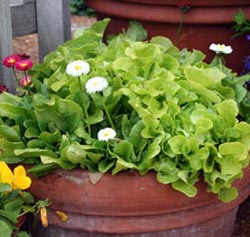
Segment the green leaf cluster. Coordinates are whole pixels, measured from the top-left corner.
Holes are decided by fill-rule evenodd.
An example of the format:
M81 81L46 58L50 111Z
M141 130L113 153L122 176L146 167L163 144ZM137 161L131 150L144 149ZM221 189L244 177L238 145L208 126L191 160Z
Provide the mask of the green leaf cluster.
M237 190L232 186L232 182L243 175L243 169L249 164L250 126L246 121L240 121L238 102L241 98L245 88L240 84L232 86L227 81L239 79L235 74L223 71L218 67L204 63L205 54L197 50L190 51L177 49L168 38L157 36L146 42L146 31L137 23L132 22L127 32L108 38L108 42L103 42L103 34L109 21L108 19L98 22L77 37L60 46L46 57L43 63L35 66L30 73L34 79L36 94L20 97L4 93L0 95L0 146L1 152L0 159L12 163L24 162L34 164L30 171L37 176L46 174L57 168L70 170L78 167L92 171L116 173L130 169L138 171L143 175L150 171L156 171L158 181L164 184L171 184L173 188L193 198L197 193L196 182L203 176L209 191L218 194L219 198L228 202L237 197ZM79 78L83 88L88 79L98 76L106 77L109 85L103 92L89 95L84 89L81 93L78 80L66 74L65 69L68 63L78 59L87 61L91 68L90 73ZM110 126L106 111L111 115L117 135L116 139L105 142L97 140L97 134L100 129ZM90 122L91 135L86 125ZM239 95L233 87L238 86ZM81 103L84 103L85 112Z
M239 11L235 13L234 18L234 24L232 28L234 31L235 32L234 37L241 35L245 35L250 33L250 19L247 19L247 18L244 12L240 9Z
M75 15L86 16L87 16L91 17L95 15L95 11L91 8L88 7L84 2L84 0L71 0L70 7L70 12Z
M14 232L17 236L21 236L26 237L30 236L27 232L20 230L20 229L17 224L19 219L18 218L22 216L24 213L33 212L34 210L35 209L31 206L34 204L34 199L32 195L28 192L21 192L21 191L17 189L12 191L12 187L8 184L2 183L0 183L0 228L1 232L0 233L0 237L12 237Z

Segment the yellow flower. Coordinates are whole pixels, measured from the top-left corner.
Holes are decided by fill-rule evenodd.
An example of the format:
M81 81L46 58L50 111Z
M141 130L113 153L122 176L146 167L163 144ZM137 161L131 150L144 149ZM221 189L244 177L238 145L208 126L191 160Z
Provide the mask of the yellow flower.
M26 175L26 171L24 167L23 166L19 166L14 169L14 173L13 177L12 186L13 188L17 188L23 190L29 188L31 184L31 179L27 176Z
M31 180L30 178L26 176L26 171L24 167L20 165L21 166L17 166L14 170L14 174L5 162L1 161L0 162L0 182L3 183L7 183L11 185L13 189L19 189L23 190L29 188L31 184Z
M11 185L12 183L13 174L12 172L6 163L2 161L0 161L0 182L2 183L6 183Z

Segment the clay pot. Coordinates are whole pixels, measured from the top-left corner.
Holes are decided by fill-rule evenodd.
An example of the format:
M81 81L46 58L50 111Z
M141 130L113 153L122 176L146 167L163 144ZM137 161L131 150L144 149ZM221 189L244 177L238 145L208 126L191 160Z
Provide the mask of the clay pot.
M248 0L242 0L236 1L232 0L218 1L214 0L210 1L189 0L192 6L185 16L184 23L178 42L179 49L188 48L189 50L196 49L202 50L206 55L206 61L209 63L214 56L214 52L210 51L209 47L211 43L223 43L227 45L231 45L233 49L233 53L226 56L227 66L240 73L242 70L245 57L250 53L250 44L243 35L232 39L233 31L231 30L234 15L240 8L248 17L250 14L250 4ZM127 27L129 20L135 20L141 22L148 32L149 38L158 35L166 36L174 42L176 41L176 34L182 14L177 4L181 1L173 0L123 0L119 1L115 0L84 0L85 3L96 11L97 19L100 20L104 18L111 18L111 22L107 28L106 35L111 34L116 34L122 31L122 29Z
M20 228L21 227L23 226L27 219L27 215L23 215L18 217L18 222L16 223L16 227Z
M162 185L156 180L155 173L151 172L143 176L140 175L136 172L124 172L116 175L106 174L95 184L91 181L88 171L76 170L71 171L59 170L45 177L33 180L30 190L36 198L42 199L48 198L52 201L52 205L48 207L49 227L46 228L39 227L36 233L36 237L52 237L57 236L64 237L69 236L74 237L91 236L95 237L100 236L120 236L151 237L155 236L178 237L195 236L209 237L216 236L230 236L233 230L233 226L238 206L250 194L250 171L247 170L243 179L238 180L235 183L239 190L239 197L235 200L227 204L218 200L216 195L206 192L206 184L201 181L196 184L200 194L193 198L188 198L183 194L172 189L170 185ZM56 210L63 211L68 216L68 220L64 222L60 217L55 214Z

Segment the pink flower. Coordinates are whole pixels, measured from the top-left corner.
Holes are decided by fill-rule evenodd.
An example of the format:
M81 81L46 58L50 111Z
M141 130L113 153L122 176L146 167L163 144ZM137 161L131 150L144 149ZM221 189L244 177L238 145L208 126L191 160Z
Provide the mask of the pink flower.
M15 64L15 67L17 70L24 71L31 69L33 65L32 61L28 59L24 59L24 60L17 61Z
M0 84L0 94L4 92L8 92L8 87L7 89L6 85Z
M29 76L25 76L27 77L23 77L20 81L20 85L23 87L26 87L31 85L32 83L31 77Z
M10 67L14 67L16 62L17 62L21 59L19 55L8 55L10 56L6 56L3 61L3 65L10 68Z

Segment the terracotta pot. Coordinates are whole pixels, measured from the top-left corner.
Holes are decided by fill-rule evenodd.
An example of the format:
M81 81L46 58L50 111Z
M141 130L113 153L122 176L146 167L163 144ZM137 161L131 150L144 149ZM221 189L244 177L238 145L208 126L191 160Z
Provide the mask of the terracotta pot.
M214 56L214 53L208 49L211 43L223 43L227 45L231 45L233 49L232 55L227 55L226 59L227 65L235 71L240 72L242 71L244 59L250 53L250 44L244 36L232 38L233 32L231 28L233 21L234 14L241 8L248 17L250 14L250 2L247 0L242 0L236 1L232 0L218 1L214 0L210 1L203 1L195 0L190 2L192 6L185 16L184 23L179 39L178 48L198 49L201 50L207 55L206 60L209 63ZM84 0L86 4L96 10L97 19L111 18L111 22L107 29L106 34L118 34L122 29L127 27L129 20L135 20L141 22L148 32L149 38L158 35L166 36L175 42L177 30L181 19L181 12L177 5L180 1L174 0L123 0L119 1L115 0Z
M23 230L27 220L27 215L21 215L23 216L19 216L17 220L17 223L15 225L15 229L11 236L12 237L17 237L19 230L19 229Z
M22 227L27 219L27 215L23 215L19 217L18 218L18 222L16 223L16 227L20 228L21 227Z
M136 172L124 172L113 176L109 174L105 174L97 183L93 184L90 180L88 171L78 170L69 171L59 170L52 174L37 180L33 179L32 185L30 190L36 198L48 198L52 201L52 205L48 208L49 227L45 228L39 227L35 237L48 237L57 236L64 237L69 236L73 237L88 236L108 236L126 236L149 237L158 236L177 237L196 236L208 237L217 236L230 236L233 230L233 226L238 206L250 194L250 171L247 170L243 179L238 180L235 183L239 190L239 197L235 200L227 204L218 200L216 195L206 192L206 185L203 181L198 182L197 186L199 193L196 197L192 198L187 197L181 193L172 189L170 185L163 185L158 183L153 172L143 176L140 175ZM65 212L68 217L68 221L64 222L55 214L56 209Z

